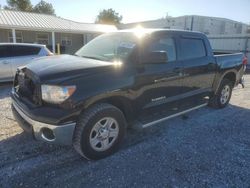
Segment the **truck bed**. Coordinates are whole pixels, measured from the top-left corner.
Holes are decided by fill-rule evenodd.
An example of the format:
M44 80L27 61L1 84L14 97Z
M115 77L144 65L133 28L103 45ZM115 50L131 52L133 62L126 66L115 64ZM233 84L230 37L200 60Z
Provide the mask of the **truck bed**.
M215 57L218 64L221 68L228 68L233 67L239 65L243 64L242 63L243 57L244 59L244 54L242 53L226 53L222 54L223 53L215 55L213 56Z

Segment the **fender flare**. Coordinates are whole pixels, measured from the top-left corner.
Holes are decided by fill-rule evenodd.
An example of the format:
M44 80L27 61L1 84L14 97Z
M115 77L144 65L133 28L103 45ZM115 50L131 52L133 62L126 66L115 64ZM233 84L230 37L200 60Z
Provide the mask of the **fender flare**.
M218 90L222 81L225 77L226 75L231 74L233 73L235 76L235 83L237 80L237 71L233 69L232 71L232 69L230 70L225 71L222 73L220 73L215 76L215 80L213 86L213 90L215 94Z

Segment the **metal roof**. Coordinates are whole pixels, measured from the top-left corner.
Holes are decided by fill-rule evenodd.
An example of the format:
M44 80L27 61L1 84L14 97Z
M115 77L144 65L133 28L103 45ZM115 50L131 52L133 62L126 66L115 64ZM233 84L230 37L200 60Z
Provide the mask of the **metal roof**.
M82 23L69 20L61 18L56 16L43 14L24 12L18 11L4 10L0 10L0 28L13 29L11 28L17 29L34 30L42 31L46 31L53 32L51 31L62 32L80 33L89 32L106 32L118 30L115 26L111 25L96 24L90 23Z

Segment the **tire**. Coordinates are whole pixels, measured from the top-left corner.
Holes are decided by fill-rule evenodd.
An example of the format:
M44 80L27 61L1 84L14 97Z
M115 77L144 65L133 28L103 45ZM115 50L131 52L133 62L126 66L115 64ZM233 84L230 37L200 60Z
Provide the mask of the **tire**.
M108 156L116 152L121 144L125 134L126 130L126 122L125 118L123 114L119 109L112 105L104 103L98 104L91 107L80 115L75 128L73 139L73 145L75 149L78 153L84 157L89 160L97 160Z
M226 79L223 79L221 82L221 83L218 90L214 96L212 96L209 100L209 106L213 107L214 108L223 108L227 106L231 98L233 86L233 84L230 80ZM224 95L223 96L223 92L226 93L225 91L228 91L227 98L226 96L225 98L226 94ZM223 97L224 99L224 100L222 99Z

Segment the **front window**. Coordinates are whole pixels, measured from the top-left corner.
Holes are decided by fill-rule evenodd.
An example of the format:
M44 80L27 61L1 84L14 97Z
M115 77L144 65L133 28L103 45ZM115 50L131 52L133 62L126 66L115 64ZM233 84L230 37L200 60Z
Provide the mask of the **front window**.
M94 39L87 44L78 51L77 51L75 55L82 57L90 58L105 61L115 61L117 60L124 61L130 56L138 41L138 37L137 37L132 33L119 32L117 33L111 33L102 35Z

